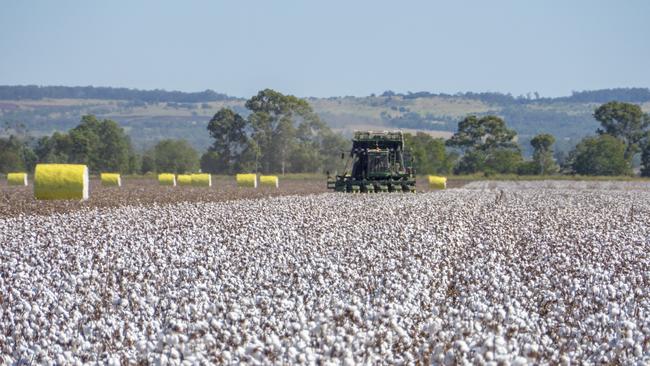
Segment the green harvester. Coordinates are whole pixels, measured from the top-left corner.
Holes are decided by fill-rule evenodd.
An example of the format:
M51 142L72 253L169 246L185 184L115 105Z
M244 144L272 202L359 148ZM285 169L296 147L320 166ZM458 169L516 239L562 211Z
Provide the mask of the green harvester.
M327 172L327 188L340 192L357 193L402 192L415 192L415 172L412 166L412 160L409 152L405 150L404 137L402 131L356 131L353 136L352 147L345 165L343 174L332 177ZM343 153L341 157L344 161L347 155Z

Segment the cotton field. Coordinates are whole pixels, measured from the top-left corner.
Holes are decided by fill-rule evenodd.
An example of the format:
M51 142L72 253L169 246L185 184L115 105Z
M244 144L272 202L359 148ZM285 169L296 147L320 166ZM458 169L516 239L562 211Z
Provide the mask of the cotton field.
M112 365L148 363L163 364L386 364L551 364L577 362L588 364L648 364L650 358L650 185L637 183L526 182L477 182L460 189L414 194L321 194L210 202L153 203L82 209L38 216L25 214L0 219L0 363L78 364L100 362Z

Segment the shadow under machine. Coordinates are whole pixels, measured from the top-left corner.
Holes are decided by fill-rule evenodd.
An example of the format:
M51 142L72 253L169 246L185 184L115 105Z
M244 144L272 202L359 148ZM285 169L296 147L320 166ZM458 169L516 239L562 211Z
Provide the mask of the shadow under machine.
M345 165L343 174L330 177L328 172L327 187L338 192L414 192L416 181L410 153L405 149L404 136L401 131L355 131L352 141L352 147ZM341 158L346 159L344 153Z

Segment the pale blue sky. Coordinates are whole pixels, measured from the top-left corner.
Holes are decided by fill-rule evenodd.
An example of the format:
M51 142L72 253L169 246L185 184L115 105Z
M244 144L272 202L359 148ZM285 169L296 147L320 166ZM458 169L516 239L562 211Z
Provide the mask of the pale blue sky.
M422 91L454 93L460 91L496 91L517 94L537 91L543 96L568 95L573 90L619 87L650 87L650 1L338 1L35 1L1 0L0 5L0 84L123 86L144 89L162 88L170 90L195 91L210 89L245 98L266 87L301 96L368 95L390 89L397 92Z

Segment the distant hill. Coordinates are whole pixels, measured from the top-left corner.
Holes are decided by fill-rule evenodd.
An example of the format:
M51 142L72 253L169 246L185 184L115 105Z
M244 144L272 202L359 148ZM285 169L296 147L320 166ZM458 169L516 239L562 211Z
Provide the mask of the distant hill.
M640 104L645 111L650 111L650 90L646 88L620 88L574 92L569 97L543 98L533 95L515 97L509 94L472 92L452 94L422 92L401 94L387 91L378 96L354 97L306 98L320 116L333 128L346 134L358 129L402 129L409 132L424 131L435 136L448 137L455 131L458 121L468 114L494 114L502 116L510 126L517 130L522 147L529 151L528 141L536 134L544 132L557 136L557 149L567 151L583 137L594 133L598 125L591 115L598 105L613 100ZM186 138L199 149L204 149L211 143L205 128L209 120L221 107L229 107L245 115L244 100L210 90L194 93L158 90L144 90L102 87L24 86L0 86L0 122L12 125L22 123L32 135L39 136L69 129L78 123L82 115L91 113L103 118L110 118L119 122L128 131L136 148L145 149L163 138Z
M94 99L125 100L151 103L160 102L191 103L197 103L223 100L236 99L225 94L218 93L212 90L206 90L202 92L191 92L191 93L176 91L154 90L144 90L123 88L83 86L70 87L66 86L45 86L27 85L25 86L0 86L0 100L40 100L48 98L57 99Z

